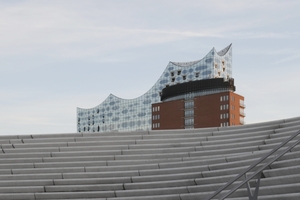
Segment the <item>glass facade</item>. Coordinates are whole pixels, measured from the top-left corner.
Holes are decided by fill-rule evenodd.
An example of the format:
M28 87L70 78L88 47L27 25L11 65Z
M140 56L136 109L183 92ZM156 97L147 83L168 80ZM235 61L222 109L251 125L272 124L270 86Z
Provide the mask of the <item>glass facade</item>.
M218 52L214 48L201 60L190 62L170 62L161 76L151 89L143 95L134 99L122 99L111 94L99 105L93 108L86 109L82 108L77 108L77 132L95 132L118 131L128 131L151 130L152 124L151 116L152 116L151 104L160 102L160 93L163 88L180 83L198 80L216 78L223 78L227 80L232 77L232 46L230 45Z

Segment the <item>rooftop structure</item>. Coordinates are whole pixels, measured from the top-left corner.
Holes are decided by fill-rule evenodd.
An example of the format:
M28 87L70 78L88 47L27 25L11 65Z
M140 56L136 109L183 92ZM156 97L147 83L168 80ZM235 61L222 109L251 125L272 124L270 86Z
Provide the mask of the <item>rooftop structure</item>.
M232 48L231 44L219 52L217 52L214 47L205 57L200 60L189 62L170 62L161 76L151 89L143 95L134 99L122 99L111 94L99 105L93 108L83 109L85 108L77 108L77 132L95 132L118 131L134 131L151 130L152 126L152 104L162 102L161 98L165 98L162 94L163 89L174 85L186 83L193 81L198 81L208 79L222 78L225 82L232 79ZM202 92L200 95L206 94L210 94L227 91L231 91L232 88L228 87L226 88L216 88Z

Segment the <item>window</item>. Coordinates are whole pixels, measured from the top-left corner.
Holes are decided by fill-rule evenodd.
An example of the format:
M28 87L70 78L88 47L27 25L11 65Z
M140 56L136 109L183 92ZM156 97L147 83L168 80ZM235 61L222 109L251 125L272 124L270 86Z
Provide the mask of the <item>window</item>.
M171 76L174 76L174 72L171 72Z
M220 105L220 110L228 110L229 109L229 105L227 104L223 104L225 105Z
M222 113L224 114L220 114L220 119L228 119L229 118L229 114L227 113Z
M194 108L194 101L185 101L185 108Z
M225 65L225 61L222 61L222 65L224 66Z
M185 110L185 117L193 117L194 115L194 110L192 109L188 109L190 110Z
M158 112L160 108L160 106L155 106L152 108L152 112Z
M179 76L181 74L181 70L178 70L177 73Z
M172 78L171 81L174 82L175 82L175 78Z
M229 123L227 122L223 122L225 123L221 123L220 126L222 127L229 126Z
M181 77L183 77L183 80L186 80L186 76L185 75Z
M220 101L228 101L229 100L229 96L227 95L223 95L225 96L220 96Z
M158 128L160 128L160 123L153 123L152 126L153 129Z
M160 115L153 115L152 118L154 120L159 120L160 119Z
M185 119L185 125L190 126L190 125L194 125L194 118L187 118L189 119Z
M199 73L198 71L195 75L196 79L197 78L199 77Z

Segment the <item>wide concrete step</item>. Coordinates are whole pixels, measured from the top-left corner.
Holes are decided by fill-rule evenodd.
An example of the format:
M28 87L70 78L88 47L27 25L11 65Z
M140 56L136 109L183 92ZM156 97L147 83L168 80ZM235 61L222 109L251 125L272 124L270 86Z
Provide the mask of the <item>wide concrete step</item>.
M25 186L19 187L21 186L16 186L12 187L0 187L0 194L11 193L43 193L45 192L44 188L45 190L44 186Z
M260 186L269 186L276 185L289 184L300 183L300 174L292 174L290 175L279 176L273 177L262 178L261 177ZM255 183L255 182L252 182L251 184L253 188Z
M184 179L180 180L162 181L143 182L135 183L125 183L124 185L124 189L127 190L147 189L154 188L163 188L178 187L191 186L196 184L195 180L193 179Z
M35 195L35 193L0 193L0 199L7 200L36 200Z
M271 195L258 196L258 200L299 200L300 198L300 193L289 193L285 194L281 194ZM249 200L249 197L238 197L236 198L226 198L226 200Z
M111 197L116 197L114 191L91 191L89 192L58 192L40 193L35 193L34 195L36 200L53 199L61 199L59 198L66 199L77 199L84 198L88 199L95 198L101 198L103 199Z
M297 166L281 167L282 168L272 169L265 169L263 172L264 176L267 177L272 177L283 176L294 175L292 174L296 175L300 174L300 167L298 164Z
M213 150L215 149L209 150L202 150L197 148L199 147L196 147L197 151L193 152L190 152L190 157L211 157L211 158L215 156L217 157L224 156L228 156L236 154L236 155L244 153L247 153L255 151L259 151L259 146L254 145L254 146L239 147L235 147L224 149L219 149Z
M217 134L214 132L212 136L208 136L207 139L207 141L213 141L218 140L216 141L221 141L226 140L224 141L231 140L236 140L240 141L243 140L247 141L247 140L252 138L253 137L265 136L269 136L274 134L274 130L272 129L269 129L265 130L257 130L253 132L254 131L248 131L238 135L236 134L230 134L230 132L229 132L225 134Z
M268 139L269 139L269 135L261 135L257 136L253 136L237 139L231 139L217 140L205 141L201 142L201 146L205 147L203 148L208 148L208 145L210 148L208 149L214 149L229 148L227 147L231 145L234 146L238 146L239 143L242 143L246 145L256 143L254 142L258 142L260 144L264 144L264 141Z
M289 132L292 131L298 131L300 130L300 126L299 122L297 125L297 123L293 123L292 125L284 127L284 128L275 129L275 133Z
M292 132L292 133L287 135L283 135L280 137L278 137L266 140L265 141L266 144L275 144L273 143L277 144L281 143L285 140L289 138L290 138L290 136L294 133L296 132ZM291 141L295 141L299 139L300 139L300 135L299 135L296 137Z
M46 193L59 192L75 192L94 191L110 191L123 190L124 188L122 183L118 183L120 184L101 184L83 185L62 185L58 186L54 185L50 186L45 186L45 188L44 188Z

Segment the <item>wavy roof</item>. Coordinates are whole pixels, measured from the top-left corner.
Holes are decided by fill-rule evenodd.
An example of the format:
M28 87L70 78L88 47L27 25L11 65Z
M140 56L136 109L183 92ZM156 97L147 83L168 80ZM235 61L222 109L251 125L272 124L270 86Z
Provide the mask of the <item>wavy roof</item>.
M222 78L226 79L231 78L232 71L231 55L231 44L218 52L213 47L206 56L199 60L187 62L169 62L162 74L155 84L145 93L137 98L129 99L124 99L111 94L100 104L92 108L85 109L83 108L77 108L77 114L81 121L78 127L83 128L97 126L96 128L107 132L107 128L102 127L113 127L111 130L115 129L120 131L135 130L139 128L143 130L151 129L151 104L160 102L160 94L163 88L174 85L192 81L215 78ZM91 115L95 117L91 126ZM95 116L105 116L105 121L100 117ZM127 128L130 124L131 129ZM139 123L135 123L136 120Z
M220 56L224 56L226 53L227 55L227 53L231 47L232 46L232 42L230 45L226 47L222 50L216 53Z

